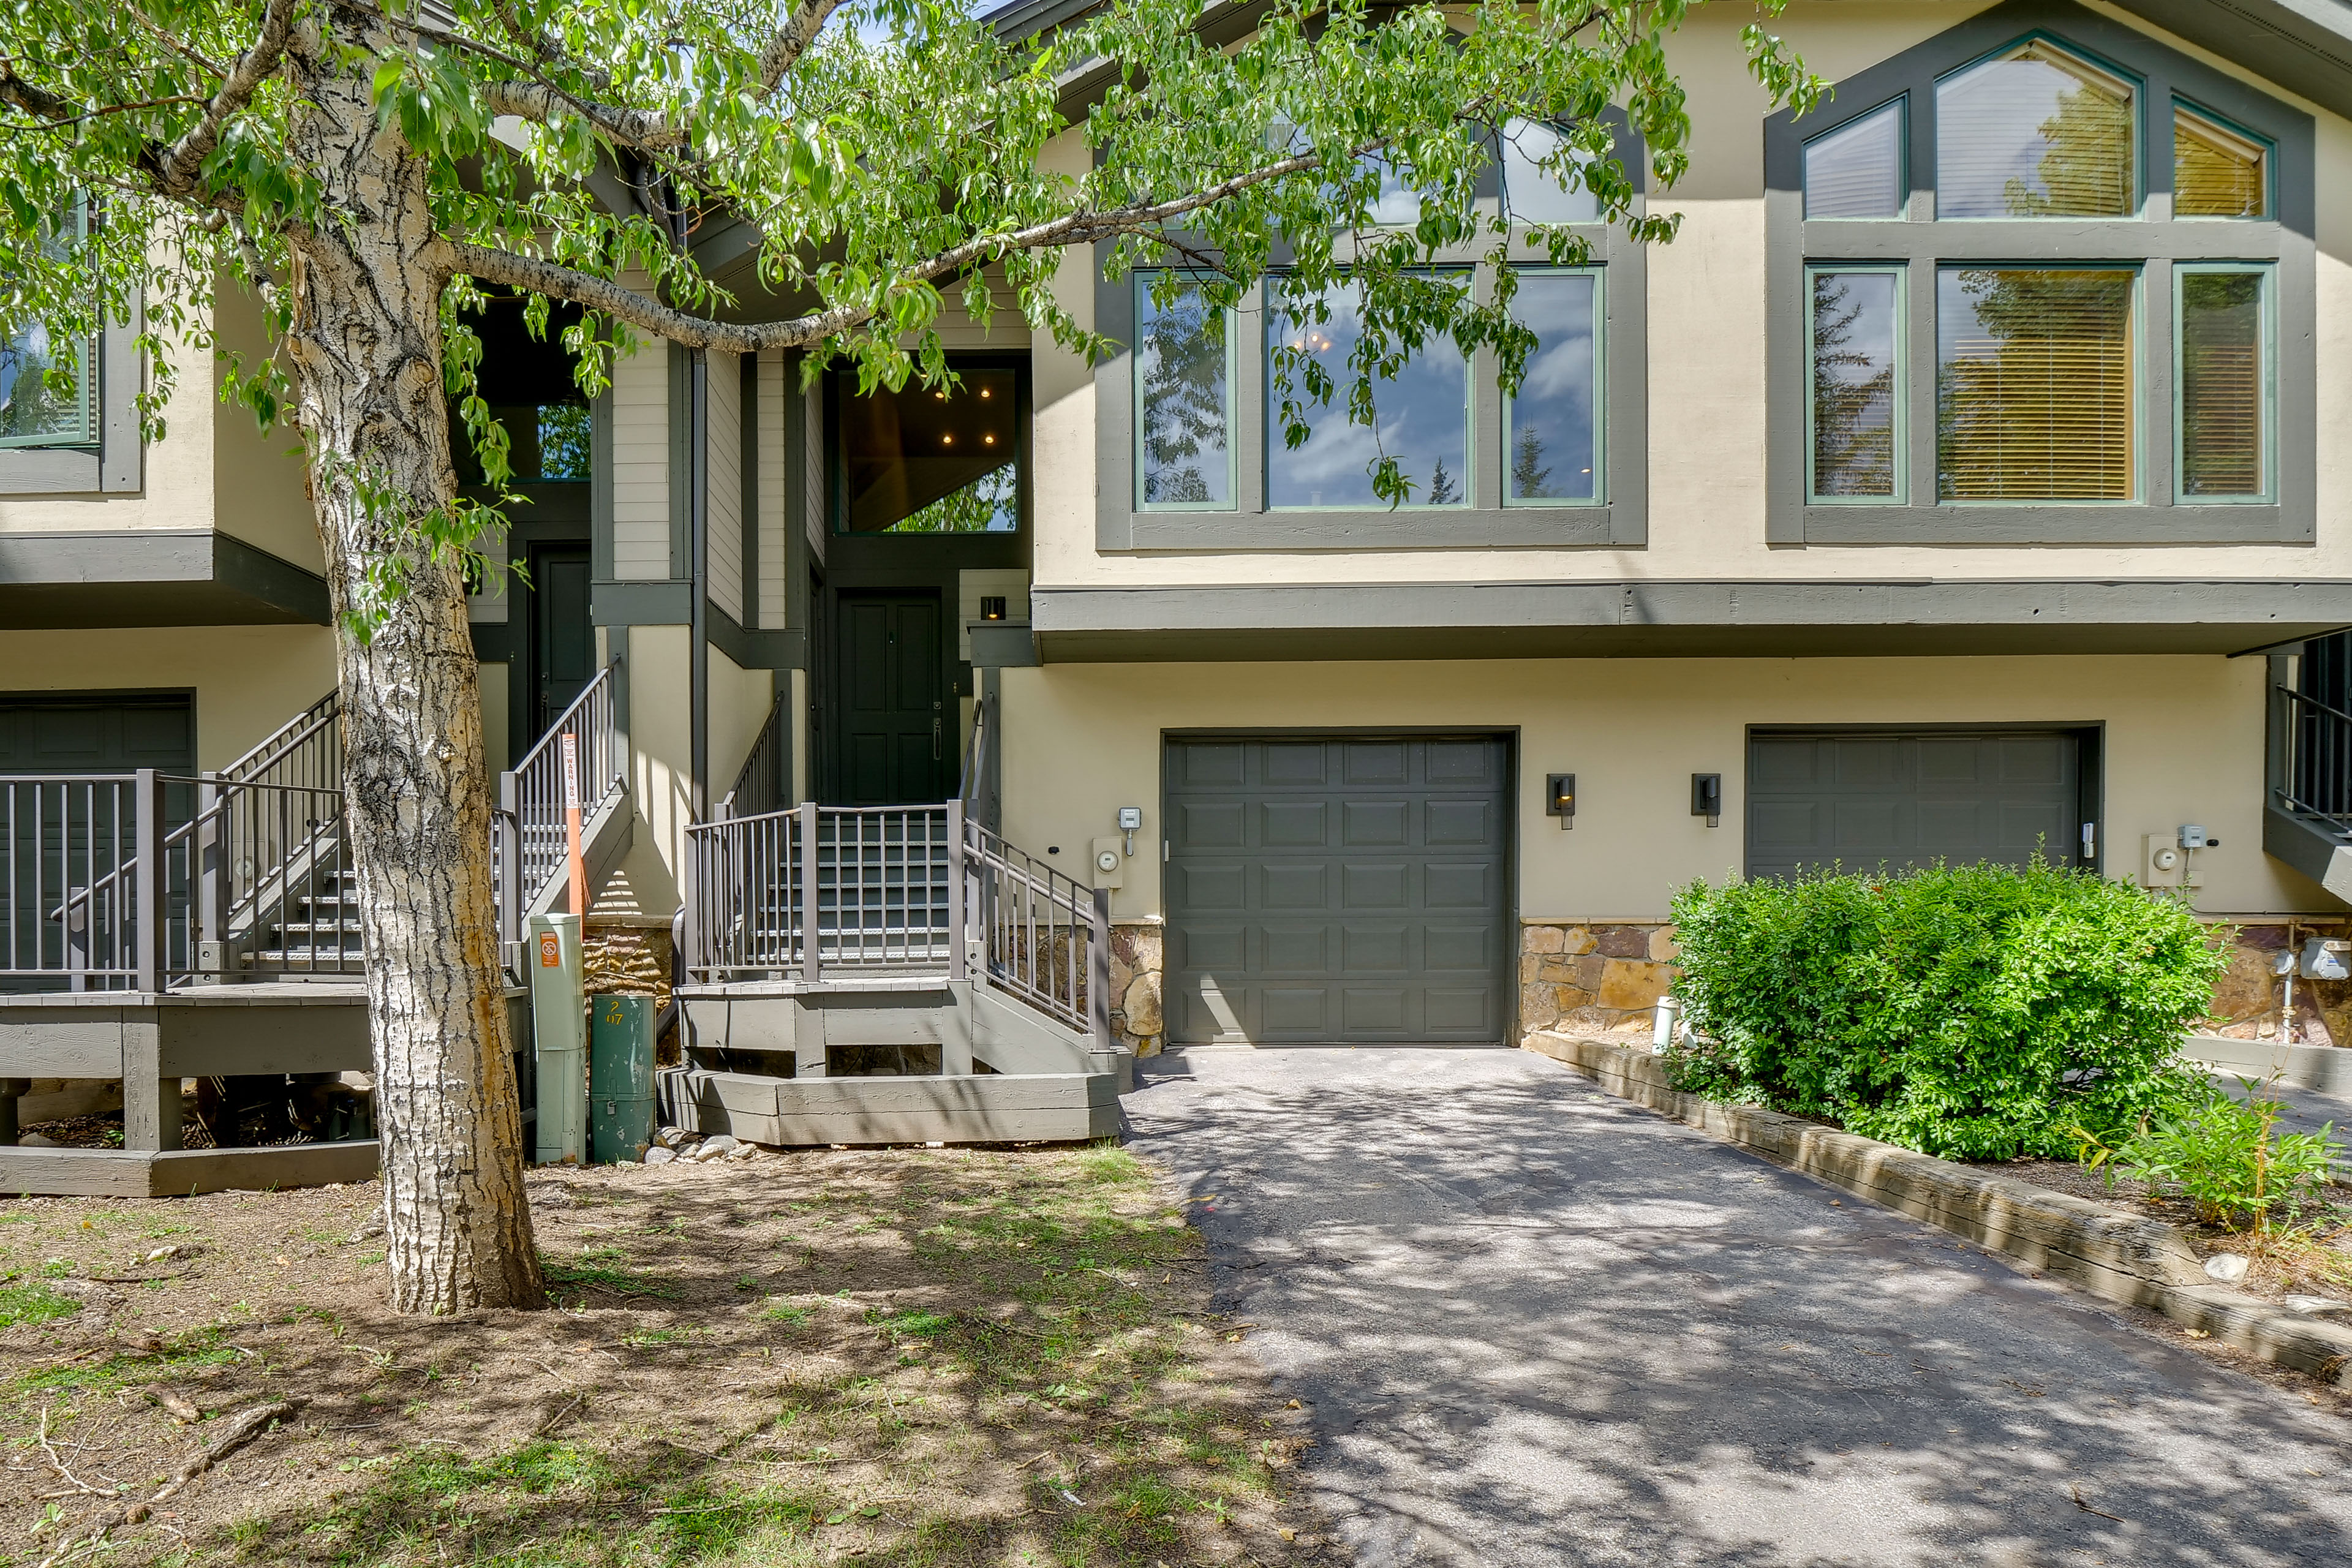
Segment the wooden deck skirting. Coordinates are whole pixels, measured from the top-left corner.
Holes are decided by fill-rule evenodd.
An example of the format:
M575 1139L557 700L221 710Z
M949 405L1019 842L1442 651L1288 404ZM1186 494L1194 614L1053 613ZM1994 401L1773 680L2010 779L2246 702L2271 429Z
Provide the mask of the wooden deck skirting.
M1654 1055L1591 1039L1541 1031L1527 1037L1522 1047L1591 1075L1607 1090L1849 1193L1942 1228L2105 1300L2151 1310L2242 1351L2333 1383L2352 1384L2352 1325L2286 1311L2257 1297L2211 1282L2188 1237L2176 1226L1990 1172L1968 1167L1770 1110L1716 1103L1673 1089Z

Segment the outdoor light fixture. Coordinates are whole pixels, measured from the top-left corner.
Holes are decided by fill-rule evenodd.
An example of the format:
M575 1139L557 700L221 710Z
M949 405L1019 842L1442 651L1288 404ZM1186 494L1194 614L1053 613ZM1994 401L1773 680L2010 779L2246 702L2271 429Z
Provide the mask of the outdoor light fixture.
M1002 622L1007 618L1007 597L1000 595L980 597L980 618L983 621Z
M1693 773L1691 815L1706 816L1708 827L1717 826L1721 812L1721 775L1717 773Z
M1572 773L1552 773L1548 775L1546 809L1549 814L1559 818L1563 831L1572 829L1576 807L1576 775Z

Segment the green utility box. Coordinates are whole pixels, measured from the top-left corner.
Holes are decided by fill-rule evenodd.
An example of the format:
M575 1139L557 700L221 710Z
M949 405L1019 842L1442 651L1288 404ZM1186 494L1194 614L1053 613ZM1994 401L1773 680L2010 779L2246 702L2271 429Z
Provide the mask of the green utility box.
M599 995L592 998L589 1051L590 1153L593 1163L641 1163L652 1141L654 1109L654 997L639 995Z

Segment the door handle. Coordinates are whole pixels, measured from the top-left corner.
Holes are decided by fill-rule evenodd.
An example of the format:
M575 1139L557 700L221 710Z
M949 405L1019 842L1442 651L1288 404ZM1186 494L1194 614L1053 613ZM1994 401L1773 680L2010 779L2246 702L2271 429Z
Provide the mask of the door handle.
M941 723L940 713L935 710L932 724L933 759L936 763L940 758Z

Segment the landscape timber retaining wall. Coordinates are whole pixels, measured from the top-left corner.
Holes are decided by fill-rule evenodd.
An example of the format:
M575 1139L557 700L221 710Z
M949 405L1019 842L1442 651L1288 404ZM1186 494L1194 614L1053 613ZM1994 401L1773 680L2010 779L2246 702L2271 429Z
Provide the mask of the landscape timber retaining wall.
M2108 1301L2147 1308L2240 1350L2336 1384L2352 1384L2352 1326L2288 1311L2259 1298L2210 1281L2186 1235L2172 1226L1988 1171L1964 1166L1763 1109L1719 1104L1673 1089L1659 1059L1649 1052L1554 1032L1528 1036L1523 1047L1591 1075L1601 1088L1849 1193L1938 1226Z

